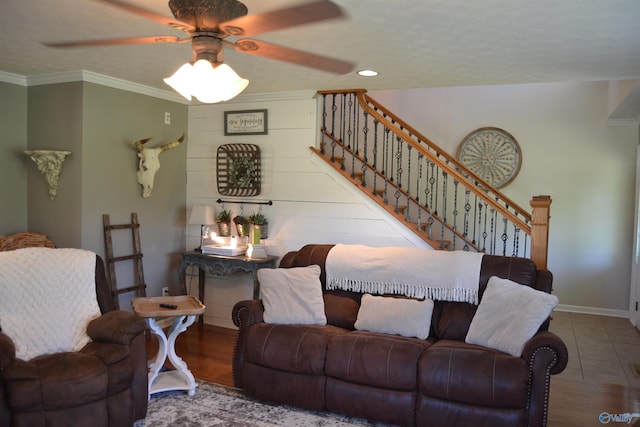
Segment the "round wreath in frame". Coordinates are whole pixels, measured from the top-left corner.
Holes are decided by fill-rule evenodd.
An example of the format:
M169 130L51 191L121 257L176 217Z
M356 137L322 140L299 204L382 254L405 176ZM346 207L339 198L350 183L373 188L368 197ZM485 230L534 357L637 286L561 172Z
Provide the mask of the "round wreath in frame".
M219 193L223 195L234 196L254 196L260 194L261 185L260 149L257 145L251 144L225 144L218 147L217 154L217 185Z

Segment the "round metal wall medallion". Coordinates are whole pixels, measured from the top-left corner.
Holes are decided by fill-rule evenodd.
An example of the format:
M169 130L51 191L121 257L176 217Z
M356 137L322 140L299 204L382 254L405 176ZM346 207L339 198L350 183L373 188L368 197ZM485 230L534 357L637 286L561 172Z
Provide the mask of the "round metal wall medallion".
M472 172L495 188L501 188L507 185L516 177L520 170L522 159L521 149L514 137L509 133L501 129L492 127L484 127L476 130L467 135L460 144L457 151L457 159Z

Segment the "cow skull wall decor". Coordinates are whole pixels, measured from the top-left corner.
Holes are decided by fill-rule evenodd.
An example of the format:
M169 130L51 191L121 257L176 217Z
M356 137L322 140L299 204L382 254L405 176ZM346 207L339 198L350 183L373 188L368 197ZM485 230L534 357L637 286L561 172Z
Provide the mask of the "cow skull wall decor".
M134 142L137 150L137 157L139 158L138 171L136 175L138 183L142 184L143 190L143 197L147 199L150 195L153 188L153 183L155 175L160 168L159 156L163 152L176 147L182 143L185 138L184 132L179 139L155 148L144 147L145 144L154 138L151 137Z

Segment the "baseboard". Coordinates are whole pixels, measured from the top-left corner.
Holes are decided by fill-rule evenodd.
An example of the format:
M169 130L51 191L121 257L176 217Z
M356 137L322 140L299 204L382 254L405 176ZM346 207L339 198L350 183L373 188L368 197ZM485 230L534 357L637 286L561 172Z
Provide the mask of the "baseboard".
M629 311L623 310L608 309L604 308L592 307L579 306L560 304L556 307L555 311L566 312L598 315L605 316L626 318L628 319L630 318Z

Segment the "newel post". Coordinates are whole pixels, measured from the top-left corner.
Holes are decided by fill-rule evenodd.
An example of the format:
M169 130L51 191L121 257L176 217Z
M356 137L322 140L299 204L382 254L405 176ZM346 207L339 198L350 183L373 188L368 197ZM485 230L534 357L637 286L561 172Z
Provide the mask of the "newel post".
M533 196L530 204L532 208L531 221L531 258L539 269L547 269L548 246L549 226L551 197L547 195Z

